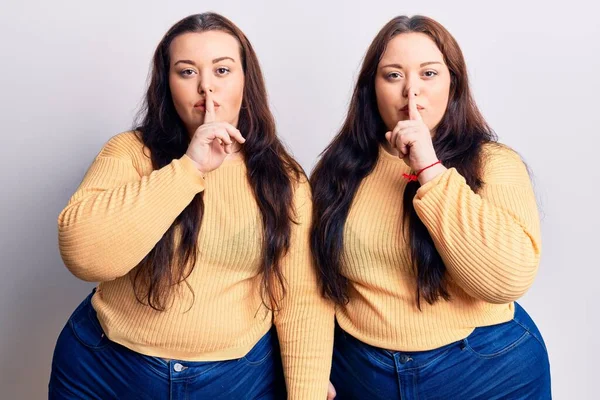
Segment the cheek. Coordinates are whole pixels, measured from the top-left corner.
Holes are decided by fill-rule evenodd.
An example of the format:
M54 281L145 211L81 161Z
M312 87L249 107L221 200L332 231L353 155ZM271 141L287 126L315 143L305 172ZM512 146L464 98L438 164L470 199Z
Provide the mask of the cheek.
M429 103L430 107L429 111L423 118L426 125L432 131L441 121L446 111L447 106L447 102L443 101L442 97L437 97L434 99L430 99Z
M442 113L446 106L448 101L448 97L449 93L447 92L449 91L444 88L442 88L436 92L434 98L435 106L442 109L439 111L442 111Z
M447 107L449 96L449 87L440 87L433 93L432 100L432 105L435 111L436 119L441 119L445 113Z
M174 105L178 108L182 107L185 103L185 89L177 80L170 78L169 81L169 86Z
M230 107L232 112L238 112L241 106L243 98L244 84L243 80L238 81L236 80L229 85L226 89L228 94L227 97L227 101Z
M244 91L244 87L243 80L238 86L237 88L235 100L238 108L242 106L241 105L243 100Z
M384 119L397 117L397 112L396 110L399 104L400 93L389 85L381 85L376 88L376 95L378 108L381 115Z

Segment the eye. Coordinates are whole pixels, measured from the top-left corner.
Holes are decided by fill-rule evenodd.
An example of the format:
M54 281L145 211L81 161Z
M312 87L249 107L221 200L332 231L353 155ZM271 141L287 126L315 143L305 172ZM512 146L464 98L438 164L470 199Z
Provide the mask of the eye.
M424 75L429 78L431 78L438 75L438 72L433 70L428 70L424 72Z
M389 80L393 80L400 79L402 77L400 73L398 72L391 72L386 75L386 78Z
M219 75L226 75L231 71L228 68L224 67L220 67L216 69L216 73Z
M180 74L181 76L188 77L194 74L196 72L192 69L185 69L180 72Z

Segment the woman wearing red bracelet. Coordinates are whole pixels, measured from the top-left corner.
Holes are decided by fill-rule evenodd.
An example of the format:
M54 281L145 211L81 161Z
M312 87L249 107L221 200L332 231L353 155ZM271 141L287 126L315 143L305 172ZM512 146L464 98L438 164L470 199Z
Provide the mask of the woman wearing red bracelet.
M527 313L515 301L530 288L538 268L541 247L539 218L534 195L526 167L515 152L498 142L471 98L464 59L458 44L443 26L427 17L395 17L381 30L367 51L343 128L323 154L311 177L314 205L311 245L321 276L324 294L337 302L337 324L331 380L340 399L399 399L436 398L447 399L550 398L550 370L544 339Z

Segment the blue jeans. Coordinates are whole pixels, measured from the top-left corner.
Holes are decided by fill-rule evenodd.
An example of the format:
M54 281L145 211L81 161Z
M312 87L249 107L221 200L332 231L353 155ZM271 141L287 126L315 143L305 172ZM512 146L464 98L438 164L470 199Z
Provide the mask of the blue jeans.
M551 399L550 370L547 351L539 331L532 320L522 307L515 303L515 316L511 321L497 325L477 328L465 339L433 350L416 352L390 351L368 345L351 336L337 326L336 333L331 380L338 394L335 400L360 399L462 399Z
M274 328L261 338L258 342L243 358L216 362L191 362L176 360L167 361L161 358L143 355L109 340L103 332L91 303L90 294L74 312L60 334L54 352L49 387L49 399L193 399L197 398L212 399L286 399L285 386L277 336Z

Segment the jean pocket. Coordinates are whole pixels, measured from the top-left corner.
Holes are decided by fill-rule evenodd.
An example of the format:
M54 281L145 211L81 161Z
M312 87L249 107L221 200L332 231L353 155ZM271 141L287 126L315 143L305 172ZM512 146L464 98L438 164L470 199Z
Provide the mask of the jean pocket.
M96 312L92 306L89 296L75 311L68 322L75 336L80 343L89 348L97 350L106 347L110 342L102 329L97 317Z
M273 331L268 331L257 343L242 359L247 363L251 365L259 365L265 362L271 356L275 344L273 343L274 339L274 335Z
M498 357L508 353L523 343L531 337L530 333L520 324L513 320L501 324L477 328L463 341L465 348L480 358L484 358L488 359Z

